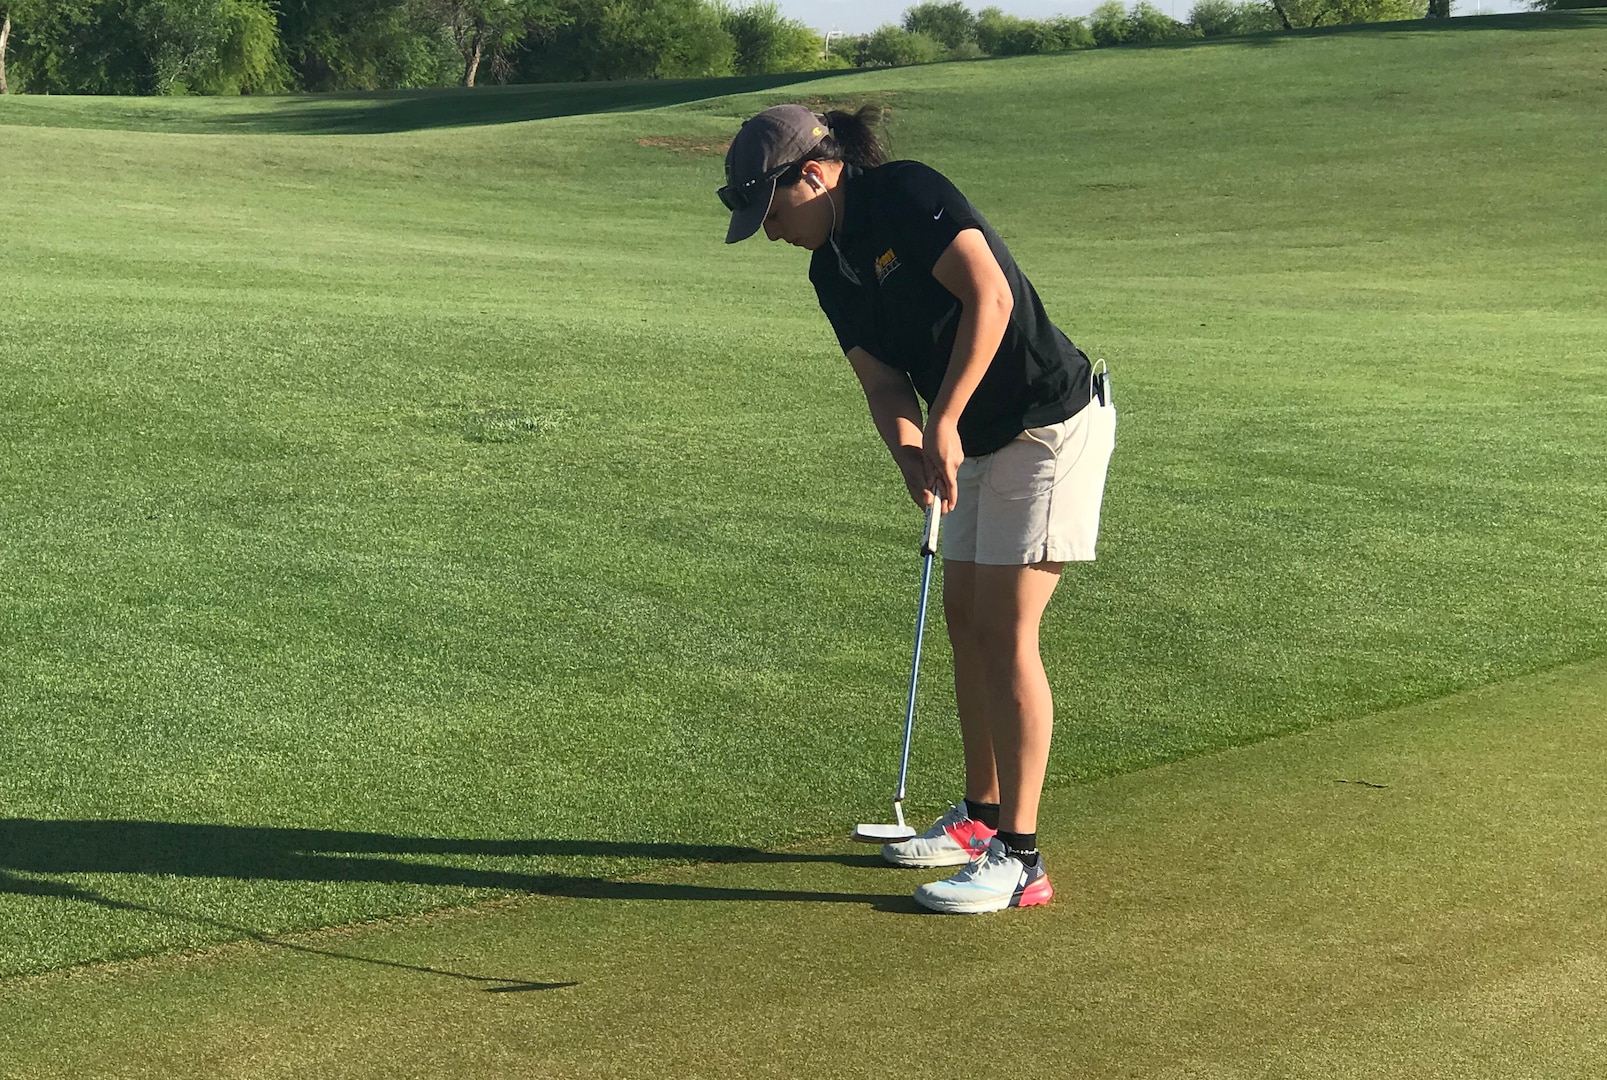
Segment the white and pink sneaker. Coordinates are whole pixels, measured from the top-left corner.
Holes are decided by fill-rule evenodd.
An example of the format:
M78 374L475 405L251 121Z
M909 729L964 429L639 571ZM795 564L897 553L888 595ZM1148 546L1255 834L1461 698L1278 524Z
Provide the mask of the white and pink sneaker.
M892 865L914 868L925 868L967 864L985 853L996 832L981 822L968 817L964 802L952 806L924 832L908 840L885 844L882 849L883 858Z
M921 886L914 892L914 899L921 906L939 913L966 914L996 911L1012 907L1024 907L1047 904L1054 894L1041 858L1031 867L1007 850L1003 842L996 838L991 840L984 855L950 878Z

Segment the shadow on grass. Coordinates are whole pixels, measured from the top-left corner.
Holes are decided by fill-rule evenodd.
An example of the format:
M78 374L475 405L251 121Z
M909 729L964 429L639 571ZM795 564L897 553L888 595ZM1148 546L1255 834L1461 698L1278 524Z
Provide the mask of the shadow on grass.
M878 855L810 854L721 845L548 839L504 840L407 837L376 833L185 824L128 820L86 821L0 819L0 871L46 874L101 873L277 881L378 883L458 887L580 898L631 900L758 900L881 903L885 895L701 886L579 875L543 874L415 861L389 856L588 857L665 860L681 863L828 863L866 867L883 865Z
M379 134L449 127L497 125L574 115L646 110L711 98L780 88L845 74L841 71L819 71L735 78L496 86L478 88L309 96L272 99L272 106L254 111L222 113L206 119L207 130L287 134Z
M121 820L85 821L0 818L0 894L54 897L114 910L144 913L214 929L287 950L488 984L487 992L504 993L554 989L575 985L476 975L361 956L284 940L247 927L194 914L116 899L77 885L32 875L117 874L293 882L349 882L462 887L547 896L611 900L726 901L797 901L865 904L882 911L904 911L906 898L899 895L693 885L583 875L539 874L413 861L408 856L529 857L603 857L717 864L828 863L859 867L884 866L878 855L811 854L722 845L574 840L501 840L395 836L379 833L203 825Z
M483 988L490 993L504 993L562 989L579 984L572 982L539 982L473 974L323 949L274 937L249 928L206 917L113 898L67 883L17 877L0 869L0 893L52 897L80 902L112 910L149 914L176 921L223 930L258 943L304 954L451 978L470 982L496 984Z

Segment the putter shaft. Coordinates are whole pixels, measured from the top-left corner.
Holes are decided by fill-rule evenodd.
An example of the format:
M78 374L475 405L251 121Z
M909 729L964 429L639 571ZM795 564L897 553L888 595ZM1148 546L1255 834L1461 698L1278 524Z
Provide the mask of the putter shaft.
M895 816L903 824L902 805L907 793L907 777L916 707L918 679L934 557L936 553L940 514L940 501L934 491L922 537L921 553L923 557L923 568L912 660L902 752L897 790L894 801Z

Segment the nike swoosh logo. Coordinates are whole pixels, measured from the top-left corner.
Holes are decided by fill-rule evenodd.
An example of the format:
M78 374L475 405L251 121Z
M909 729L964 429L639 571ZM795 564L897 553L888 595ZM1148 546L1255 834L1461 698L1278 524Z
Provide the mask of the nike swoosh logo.
M938 212L932 216L934 220L940 219L943 213L945 208L940 208Z

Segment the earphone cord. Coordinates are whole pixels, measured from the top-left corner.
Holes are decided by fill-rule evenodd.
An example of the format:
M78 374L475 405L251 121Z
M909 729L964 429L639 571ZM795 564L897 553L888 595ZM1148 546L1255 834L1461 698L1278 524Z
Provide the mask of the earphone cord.
M819 186L819 182L811 179L811 184L824 194L827 199L832 211L832 227L827 239L836 255L841 274L854 285L860 285L860 278L848 263L839 246L836 239L837 223L837 213L834 200L829 189Z

